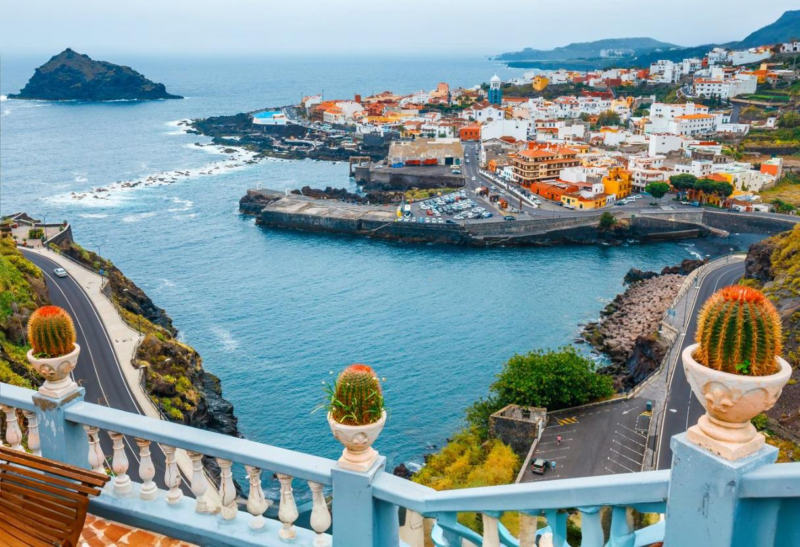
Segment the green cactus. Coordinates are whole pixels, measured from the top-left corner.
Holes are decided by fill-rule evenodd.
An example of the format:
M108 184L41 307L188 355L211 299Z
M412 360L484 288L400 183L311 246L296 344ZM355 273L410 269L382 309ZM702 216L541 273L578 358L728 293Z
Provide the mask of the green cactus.
M700 363L710 368L733 374L760 376L775 374L781 369L776 359L780 355L782 347L781 322L780 316L774 306L761 291L750 287L738 285L726 287L714 294L703 307L698 318L697 340L699 347L694 357Z
M353 364L340 373L333 388L329 392L329 403L328 408L334 420L345 425L365 425L377 422L381 418L384 407L384 401L380 381L371 367L361 364Z
M31 316L28 322L28 337L35 356L51 358L67 355L74 350L76 335L72 319L63 308L55 306L45 306L36 310Z

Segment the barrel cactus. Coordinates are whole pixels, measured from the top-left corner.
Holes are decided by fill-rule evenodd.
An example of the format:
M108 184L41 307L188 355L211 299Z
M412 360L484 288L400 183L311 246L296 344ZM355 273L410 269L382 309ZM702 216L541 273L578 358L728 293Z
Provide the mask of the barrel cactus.
M717 291L703 306L698 319L697 341L699 346L694 358L700 363L712 369L734 374L761 376L775 374L781 369L776 359L780 354L782 347L781 320L774 306L761 291L745 286L730 286Z
M45 306L36 310L31 316L28 323L28 336L35 355L42 357L52 358L67 355L75 349L76 335L72 319L65 310L57 306Z
M353 364L340 373L333 388L329 392L329 403L328 408L332 417L336 422L346 425L366 425L376 422L381 419L384 408L384 401L380 381L371 367L363 364Z

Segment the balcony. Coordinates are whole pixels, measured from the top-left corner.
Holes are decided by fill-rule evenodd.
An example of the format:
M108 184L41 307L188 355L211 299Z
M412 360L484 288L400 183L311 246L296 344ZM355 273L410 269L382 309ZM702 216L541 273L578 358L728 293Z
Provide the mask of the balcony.
M113 477L88 508L93 515L199 545L246 546L423 547L422 516L436 521L427 543L438 547L464 545L491 547L567 546L567 511L580 512L582 546L645 546L664 540L668 546L800 545L800 463L774 464L778 451L767 445L751 456L734 461L724 460L676 435L672 440L673 470L647 472L438 492L387 473L383 457L365 474L344 469L332 460L158 420L84 402L82 388L57 400L29 390L0 383L0 409L5 415L5 441L11 448L40 454L47 458L106 473ZM247 472L247 502L238 503L232 470L233 463L244 465ZM261 479L274 472L280 484L280 497L272 508L264 496ZM482 536L460 525L456 518L461 511L482 514ZM521 537L513 538L498 520L504 512L520 513ZM164 476L156 478L149 451L154 442L167 455ZM657 524L634 530L631 510L662 515ZM204 455L215 459L221 471L219 484L211 486L201 463ZM194 466L185 486L175 456L178 448L187 452ZM113 454L102 454L100 436L107 435L113 440ZM611 526L604 532L600 509L610 506ZM298 503L294 497L296 486L311 494L308 503ZM133 482L128 474L133 464L142 483ZM126 455L126 445L138 451L132 463ZM546 518L547 526L537 530L536 517Z

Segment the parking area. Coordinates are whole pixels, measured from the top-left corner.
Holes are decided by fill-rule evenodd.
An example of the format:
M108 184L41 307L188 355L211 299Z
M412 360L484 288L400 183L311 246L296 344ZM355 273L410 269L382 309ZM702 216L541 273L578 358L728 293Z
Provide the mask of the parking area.
M541 458L548 463L548 469L543 475L533 473L529 463L526 469L521 482L530 482L634 472L641 471L651 416L645 399L635 398L596 406L578 411L561 411L548 414L548 423L530 463ZM551 462L555 462L555 469L551 469Z
M472 222L490 220L502 220L506 214L495 204L490 202L475 192L467 189L463 189L459 191L418 201L404 206L403 217L397 220L404 222L416 222L430 224L460 223L466 221Z

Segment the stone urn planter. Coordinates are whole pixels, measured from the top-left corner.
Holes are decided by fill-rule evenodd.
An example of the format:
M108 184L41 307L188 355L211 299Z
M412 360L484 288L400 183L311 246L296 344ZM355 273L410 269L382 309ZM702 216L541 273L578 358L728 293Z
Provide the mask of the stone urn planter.
M367 472L377 460L379 453L371 447L377 439L384 427L387 415L385 409L379 420L373 423L364 425L346 425L336 422L328 412L328 421L332 432L335 438L345 446L342 455L338 461L340 467L359 472Z
M63 356L52 358L38 358L34 356L34 349L29 350L27 354L27 359L33 367L45 380L44 384L39 388L39 393L52 398L59 399L75 391L78 387L76 383L71 379L70 374L76 367L80 351L80 346L75 342L73 351Z
M764 376L752 376L728 373L707 367L696 361L694 356L700 344L694 344L683 350L682 359L685 373L693 392L707 412L687 431L687 439L730 461L745 457L758 451L765 443L764 436L756 431L750 420L773 407L792 374L791 366L782 358L776 357L780 367L777 373Z

